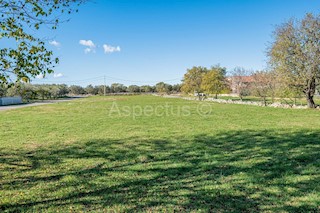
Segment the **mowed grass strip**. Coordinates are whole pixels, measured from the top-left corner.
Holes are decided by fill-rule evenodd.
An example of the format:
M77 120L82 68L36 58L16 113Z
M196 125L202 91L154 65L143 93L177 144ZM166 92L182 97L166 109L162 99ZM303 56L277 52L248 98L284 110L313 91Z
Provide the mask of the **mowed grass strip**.
M272 212L319 212L320 200L320 112L316 110L275 109L252 106L218 104L148 96L119 96L117 97L92 97L70 102L0 112L0 210L4 212L22 211L27 212L41 211L48 212L84 211L149 212L155 211L228 212L255 212L259 211Z

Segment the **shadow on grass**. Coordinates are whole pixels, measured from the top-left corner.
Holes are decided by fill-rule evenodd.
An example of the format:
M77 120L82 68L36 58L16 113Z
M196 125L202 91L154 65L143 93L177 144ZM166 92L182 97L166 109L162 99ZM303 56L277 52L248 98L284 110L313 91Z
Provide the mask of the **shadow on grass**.
M1 191L0 210L5 211L31 211L44 209L59 210L85 210L144 211L171 210L182 211L247 212L270 211L311 212L319 211L320 200L319 191L320 176L319 165L320 144L318 132L293 132L285 131L281 133L270 131L240 131L236 132L223 132L212 136L206 135L198 135L189 139L177 138L153 140L134 138L129 138L121 140L91 140L57 147L41 148L32 151L0 152L1 174L0 187Z

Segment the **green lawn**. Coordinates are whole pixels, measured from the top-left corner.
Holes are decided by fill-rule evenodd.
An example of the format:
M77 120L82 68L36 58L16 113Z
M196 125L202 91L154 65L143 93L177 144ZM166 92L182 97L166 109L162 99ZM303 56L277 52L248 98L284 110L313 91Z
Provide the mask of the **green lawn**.
M148 96L95 97L55 104L0 112L0 211L8 212L25 211L69 212L90 211L113 212L159 211L204 212L320 212L320 111L266 108L253 106L231 105L199 102ZM148 112L143 115L138 111L142 108ZM135 115L129 112L135 109ZM201 115L197 112L206 112Z

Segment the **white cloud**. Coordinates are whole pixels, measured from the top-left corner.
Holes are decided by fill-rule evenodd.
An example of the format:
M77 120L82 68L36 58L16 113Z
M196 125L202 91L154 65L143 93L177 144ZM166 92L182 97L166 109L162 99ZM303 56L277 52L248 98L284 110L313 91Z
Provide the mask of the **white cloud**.
M55 78L59 78L63 77L63 74L61 73L54 73L53 77Z
M38 79L43 79L44 77L44 75L42 74L40 74L35 77Z
M84 46L88 48L85 48L84 52L87 53L92 53L90 52L94 53L95 51L96 46L93 42L92 40L81 40L80 39L79 44Z
M103 45L104 53L107 53L120 52L121 50L119 46L114 47L110 45L105 44Z
M94 43L93 44L92 40L81 40L80 39L79 44L92 48L95 48L96 47Z
M49 44L56 47L60 47L61 45L58 41L54 40L53 41L49 41Z

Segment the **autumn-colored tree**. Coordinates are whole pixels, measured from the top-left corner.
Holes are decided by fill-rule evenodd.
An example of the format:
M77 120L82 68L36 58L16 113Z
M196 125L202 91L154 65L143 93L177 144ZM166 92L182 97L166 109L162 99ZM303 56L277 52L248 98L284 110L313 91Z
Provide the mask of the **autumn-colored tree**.
M208 71L208 69L204 67L198 66L199 67L194 67L190 69L188 69L186 74L184 75L183 82L181 89L182 92L187 93L198 93L202 92L201 84L202 82L203 77Z
M267 106L267 97L274 97L275 85L274 76L272 72L264 71L257 71L252 75L253 79L253 83L251 84L251 88L253 95L260 97L262 99L264 106Z
M315 16L311 14L307 14L302 20L291 20L278 27L275 31L275 41L273 42L269 51L270 61L271 67L276 71L277 75L281 81L281 85L294 91L301 91L305 95L309 108L315 108L314 96L316 91L316 88L319 83L320 77L320 15Z
M226 68L218 66L213 66L208 72L204 74L201 85L201 89L205 92L209 94L215 94L215 98L217 99L218 94L220 94L223 92L229 91L229 86L226 79L225 74L226 76Z

